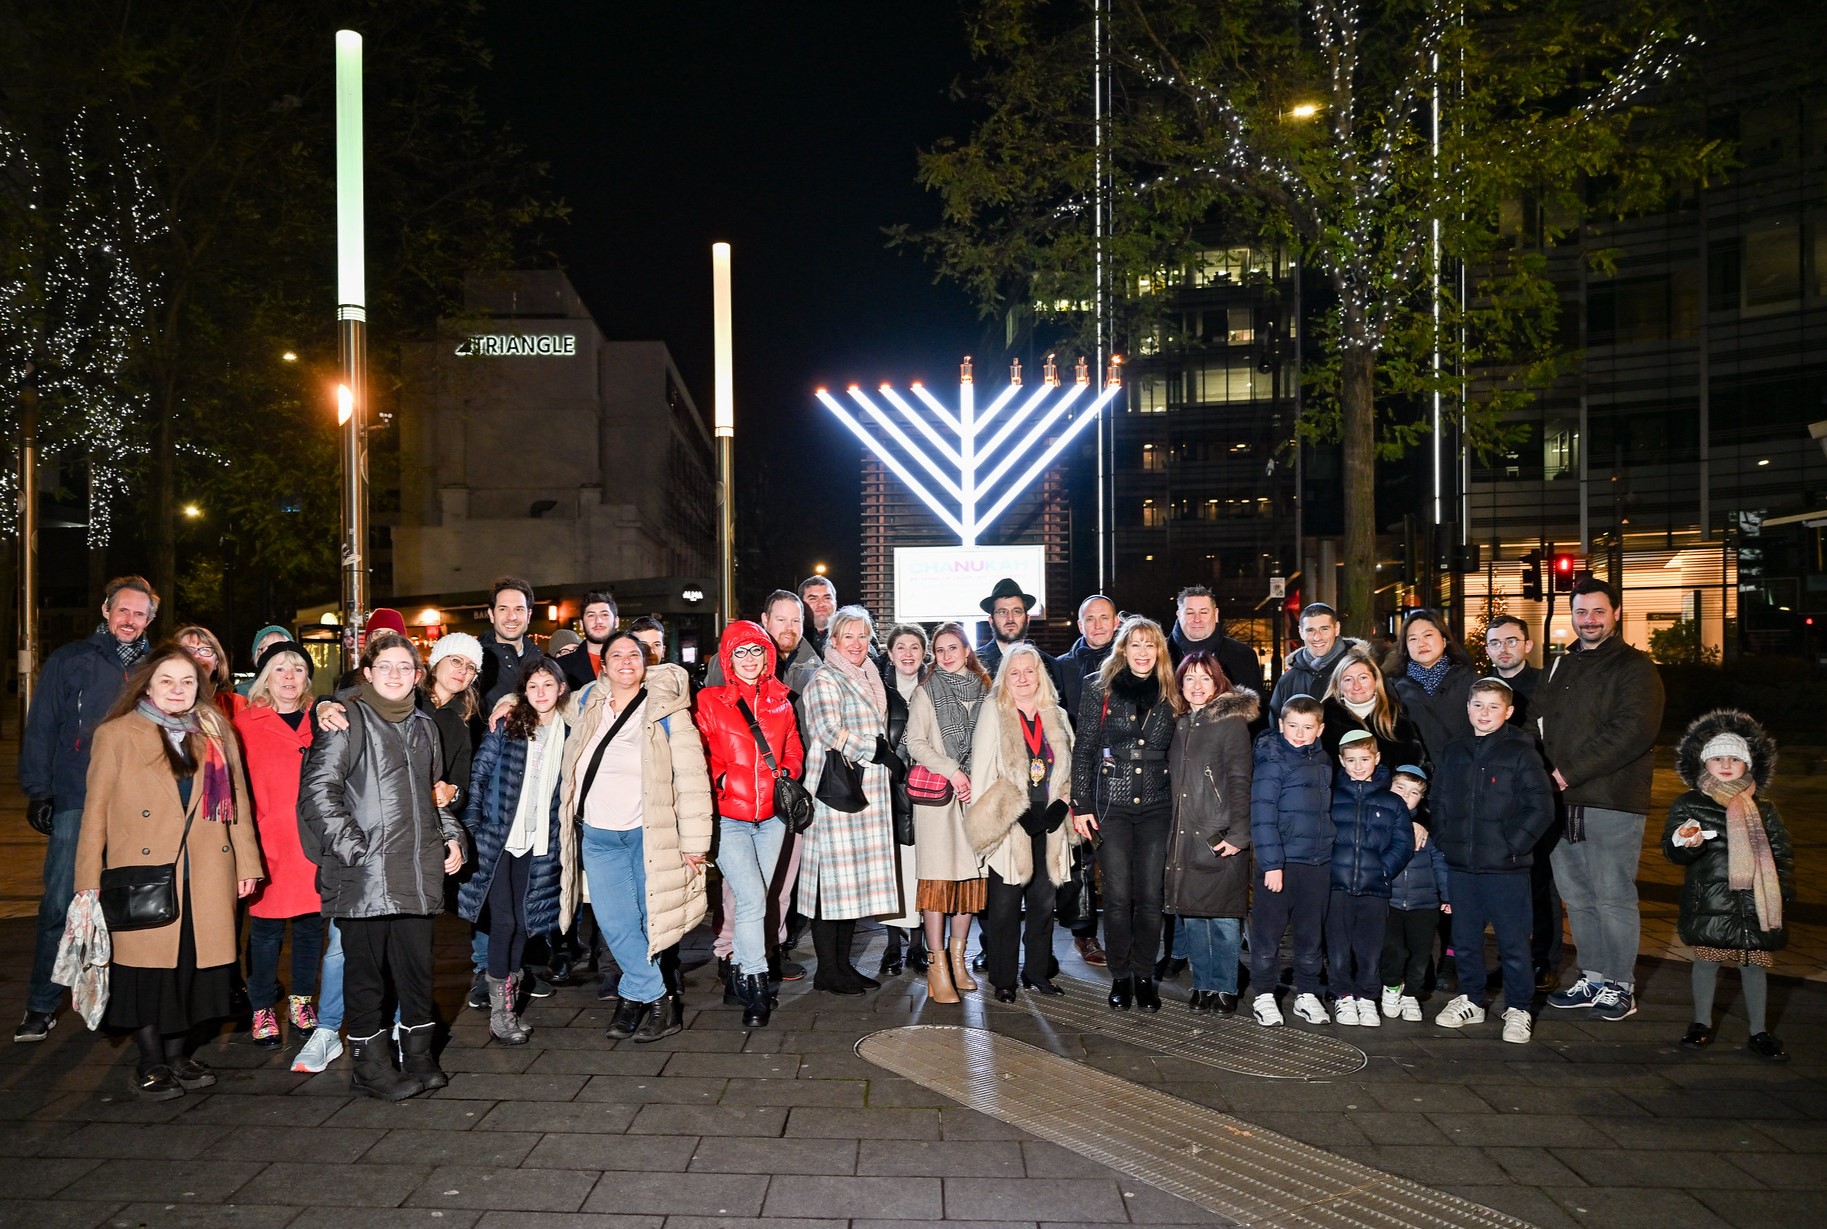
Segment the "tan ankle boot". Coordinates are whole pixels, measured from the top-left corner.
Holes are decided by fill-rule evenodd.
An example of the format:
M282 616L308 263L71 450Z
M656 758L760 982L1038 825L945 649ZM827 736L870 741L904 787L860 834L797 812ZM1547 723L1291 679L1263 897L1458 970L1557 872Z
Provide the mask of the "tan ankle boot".
M933 954L929 960L927 971L927 986L930 1002L942 1004L958 1004L960 999L954 984L948 961L942 954Z
M966 952L968 936L951 938L948 945L954 984L959 992L970 992L978 989L978 985L970 974L968 958Z

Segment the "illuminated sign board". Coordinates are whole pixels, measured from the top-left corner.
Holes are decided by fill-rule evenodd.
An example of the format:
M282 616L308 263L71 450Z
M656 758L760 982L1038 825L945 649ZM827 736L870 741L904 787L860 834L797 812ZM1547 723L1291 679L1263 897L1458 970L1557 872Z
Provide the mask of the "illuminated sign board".
M573 334L480 334L465 338L456 346L455 355L466 357L571 357L577 353L577 337Z
M1045 570L1045 547L1038 545L894 548L894 609L897 622L979 621L985 618L980 603L989 596L998 579L1013 578L1023 591L1039 599L1033 614L1043 617L1046 605Z

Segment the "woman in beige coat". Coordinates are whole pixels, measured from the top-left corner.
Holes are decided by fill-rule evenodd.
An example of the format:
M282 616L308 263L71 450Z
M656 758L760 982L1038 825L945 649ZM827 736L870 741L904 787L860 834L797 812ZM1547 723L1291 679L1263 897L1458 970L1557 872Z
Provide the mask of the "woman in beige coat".
M623 631L602 646L602 675L587 688L566 742L560 791L560 931L568 930L586 880L593 914L622 972L619 1005L607 1036L652 1043L682 1029L683 1009L677 989L663 973L661 957L706 915L704 867L712 841L711 789L701 739L690 715L689 680L681 667L668 664L648 666L640 641Z
M935 669L912 696L906 742L913 763L950 782L952 798L938 805L915 803L916 904L921 912L931 959L927 969L929 997L937 1003L958 1003L958 990L976 990L965 955L972 916L984 910L986 895L984 872L964 831L965 807L973 798L970 779L971 739L990 680L958 623L946 623L933 634ZM946 919L951 918L950 942L945 941Z
M970 780L973 798L966 812L965 833L989 872L983 924L986 971L1000 1002L1016 1000L1018 945L1021 951L1020 983L1025 987L1050 996L1064 993L1049 976L1056 890L1069 877L1073 831L1065 822L1072 789L1072 732L1038 649L1024 642L1008 649L973 733Z
M264 876L236 742L228 722L203 697L207 684L202 668L181 646L168 643L153 652L138 666L106 720L95 730L74 880L76 891L98 892L103 869L177 863L179 918L167 925L115 934L106 1024L133 1032L140 1051L133 1088L142 1097L163 1101L215 1083L215 1075L185 1052L188 1033L202 1022L230 1015L236 944L236 900L249 895Z

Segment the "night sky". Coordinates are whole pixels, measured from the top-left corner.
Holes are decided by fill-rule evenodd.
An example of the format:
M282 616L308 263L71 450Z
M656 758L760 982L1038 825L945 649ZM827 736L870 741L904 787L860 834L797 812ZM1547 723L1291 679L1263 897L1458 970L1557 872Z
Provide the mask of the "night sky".
M712 396L710 244L732 242L739 518L790 518L794 557L778 561L783 585L827 559L842 593L855 591L858 446L811 394L820 383L956 379L957 358L980 348L985 326L959 289L937 284L919 252L886 249L882 227L902 221L923 228L937 221L937 200L914 183L917 153L945 135L968 136L972 109L949 94L970 63L956 4L758 3L665 0L658 4L554 3L495 5L488 26L497 68L483 93L491 114L508 121L533 158L549 162L553 188L573 207L570 223L551 235L555 254L609 338L665 340L707 418ZM766 466L766 506L757 510L754 485Z

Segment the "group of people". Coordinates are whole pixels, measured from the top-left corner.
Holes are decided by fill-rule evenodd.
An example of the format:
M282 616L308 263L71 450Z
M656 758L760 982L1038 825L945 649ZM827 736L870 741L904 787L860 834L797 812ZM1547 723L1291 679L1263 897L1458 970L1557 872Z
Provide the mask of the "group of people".
M150 646L159 599L141 577L109 584L96 634L50 657L30 711L20 765L32 825L49 838L29 1001L14 1041L41 1041L54 1025L63 990L51 977L72 898L98 891L105 869L179 863L183 887L178 920L116 937L104 1022L136 1038L138 1093L171 1098L215 1080L193 1053L199 1027L233 1013L246 913L246 994L256 1043L302 1040L293 1069L324 1071L349 1042L354 1090L394 1101L446 1083L433 1049L432 927L448 896L473 927L471 995L499 1044L527 1042L526 1001L552 991L529 967L528 945L543 942L554 981L588 957L616 1005L607 1036L650 1043L683 1028L677 945L711 913L725 1001L765 1028L782 982L806 976L789 955L801 926L811 934L818 991L859 996L912 965L935 1004L957 1003L983 973L995 998L1061 994L1052 934L1062 887L1102 901L1072 918L1077 952L1110 972L1110 1008L1160 1010L1160 981L1191 966L1193 1011L1236 1012L1246 971L1255 1021L1278 1026L1282 941L1292 931L1292 1014L1312 1024L1421 1020L1442 930L1459 991L1433 1018L1445 1028L1482 1024L1489 1006L1485 930L1497 934L1505 1041L1529 1041L1535 993L1556 986L1563 901L1581 967L1546 1004L1616 1021L1635 1013L1636 884L1663 693L1653 663L1617 634L1621 599L1603 581L1582 580L1571 600L1578 642L1541 671L1521 620L1494 617L1484 635L1493 673L1479 678L1436 612L1410 613L1386 662L1315 603L1271 693L1252 649L1225 635L1209 589L1182 590L1171 631L1096 594L1078 607L1079 641L1055 658L1028 639L1034 598L1006 579L982 602L992 636L979 646L963 624L877 626L822 576L769 595L756 620L728 624L701 688L665 656L664 630L650 618L623 629L611 594L587 593L577 633L532 640L533 587L509 577L491 587L488 631L442 635L423 658L394 611L370 619L359 665L327 699L313 698L313 659L281 626L255 636L253 683L237 696L222 645L200 626ZM1725 711L1697 721L1678 752L1684 782L1662 845L1687 871L1681 934L1693 946L1696 1019L1683 1044L1707 1046L1718 965L1742 968L1755 1053L1785 1057L1765 1018L1764 970L1780 946L1793 857L1786 831L1766 798L1775 747L1750 717ZM865 919L889 928L876 978L855 967L854 930ZM277 963L289 929L292 963L282 1017ZM705 891L712 863L723 883L719 902Z

